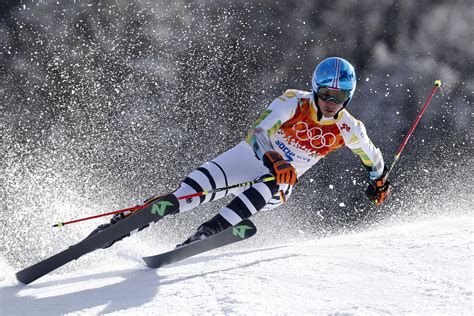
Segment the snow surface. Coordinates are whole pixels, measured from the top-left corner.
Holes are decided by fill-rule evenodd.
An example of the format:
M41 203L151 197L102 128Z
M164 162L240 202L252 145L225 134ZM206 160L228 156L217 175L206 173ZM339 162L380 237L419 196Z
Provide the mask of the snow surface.
M21 285L14 281L14 271L3 259L0 280L1 315L83 315L106 314L134 315L183 314L293 314L354 315L376 314L473 315L473 268L474 216L459 216L454 218L440 218L376 229L371 231L297 243L277 245L256 249L245 249L245 242L241 243L243 248L236 250L223 249L194 257L170 267L154 270L145 267L138 254L130 254L126 260L104 261L100 268L92 270L84 266L73 273L52 273L27 286Z

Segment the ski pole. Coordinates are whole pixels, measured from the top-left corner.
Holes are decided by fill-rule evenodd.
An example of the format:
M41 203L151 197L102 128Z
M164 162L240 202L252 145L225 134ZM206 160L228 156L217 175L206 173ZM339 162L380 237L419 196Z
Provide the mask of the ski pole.
M129 211L136 211L141 209L145 207L146 205L145 203L144 205L138 206L133 207L124 209L96 215L84 218L77 219L66 222L61 222L53 225L53 227L62 227L66 225L83 221L97 218L109 215L112 215Z
M129 211L132 212L137 211L145 207L152 202L160 198L162 196L154 196L145 200L143 205L138 205L134 207L119 210L100 214L84 218L73 220L67 222L63 222L56 224L53 225L53 227L62 227L62 226L87 220L93 219L109 215L112 215Z
M396 153L394 157L394 159L388 171L387 170L386 178L388 178L388 176L392 170L399 159L401 154L413 132L425 111L432 98L436 92L437 90L441 85L441 80L436 80L434 84L434 86L431 92L422 109L404 139Z
M267 182L275 180L275 177L271 176L272 177L268 177L246 182L241 183L220 188L218 188L208 191L204 191L179 197L176 199L181 200L182 200L194 197L211 194L231 189L235 188L240 187L250 186L258 183Z
M275 180L275 177L271 176L273 177L268 177L252 181L237 184L219 188L214 189L209 191L205 191L199 192L193 194L177 197L178 200L182 200L186 199L215 193L235 188L240 187L250 186L259 183ZM105 216L110 215L121 213L129 211L133 212L144 208L151 203L159 198L161 196L157 196L146 200L144 204L137 206L120 210L110 212L96 215L84 218L77 219L66 222L62 222L57 224L54 224L53 227L62 227L66 225L83 221L97 218Z

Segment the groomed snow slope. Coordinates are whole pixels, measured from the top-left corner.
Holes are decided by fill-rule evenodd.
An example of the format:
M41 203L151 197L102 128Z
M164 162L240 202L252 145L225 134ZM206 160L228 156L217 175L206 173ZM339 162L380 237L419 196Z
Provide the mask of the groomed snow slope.
M95 270L83 268L74 273L50 274L27 286L17 284L13 279L14 271L3 262L0 278L1 315L49 315L68 314L81 315L98 314L149 315L184 313L189 314L253 314L258 313L340 315L381 314L472 315L473 267L474 216L462 216L455 218L443 218L383 228L367 232L256 249L233 251L223 249L189 259L173 266L157 270L146 269L138 254L123 262L108 263Z

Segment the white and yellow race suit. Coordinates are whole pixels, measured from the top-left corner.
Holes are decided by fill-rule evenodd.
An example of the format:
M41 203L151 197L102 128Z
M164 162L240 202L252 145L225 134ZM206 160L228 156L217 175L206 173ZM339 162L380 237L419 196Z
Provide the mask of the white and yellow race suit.
M371 179L375 179L383 175L384 163L380 150L376 148L367 135L364 125L353 117L344 109L339 112L335 118L326 118L318 119L317 108L310 92L295 90L287 90L284 94L273 101L251 128L246 139L234 147L198 168L189 174L174 193L177 197L249 181L270 176L269 171L263 164L261 159L265 151L274 150L280 153L296 170L299 177L326 155L339 148L346 146L361 158L362 162L369 170ZM232 225L239 223L242 219L250 217L258 211L278 207L281 203L278 191L283 190L288 198L293 188L288 185L278 185L272 181L202 196L180 201L180 211L187 211L197 206L223 197L230 193L237 195L231 202L220 210L220 214Z

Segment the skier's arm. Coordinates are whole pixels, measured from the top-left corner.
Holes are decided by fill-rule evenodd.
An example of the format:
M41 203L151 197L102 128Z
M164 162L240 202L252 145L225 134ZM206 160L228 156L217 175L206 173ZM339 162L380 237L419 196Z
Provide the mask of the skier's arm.
M365 127L362 122L356 120L353 129L353 134L357 139L357 141L347 145L355 154L359 156L362 162L369 172L369 176L371 180L374 180L381 177L384 171L385 166L382 154L378 148L374 145L368 136Z
M380 150L372 143L366 132L366 130L362 122L356 121L354 130L354 134L358 141L347 146L353 151L353 152L359 156L362 162L369 172L369 186L366 193L370 200L376 205L381 204L389 194L391 189L390 184L386 177L387 168L384 163L383 157Z
M291 90L287 90L284 94L273 101L252 126L247 135L246 141L251 145L256 155L260 160L263 159L265 152L274 150L274 149L269 137L277 131L283 123L289 119L293 115L297 105L297 101L296 94Z

